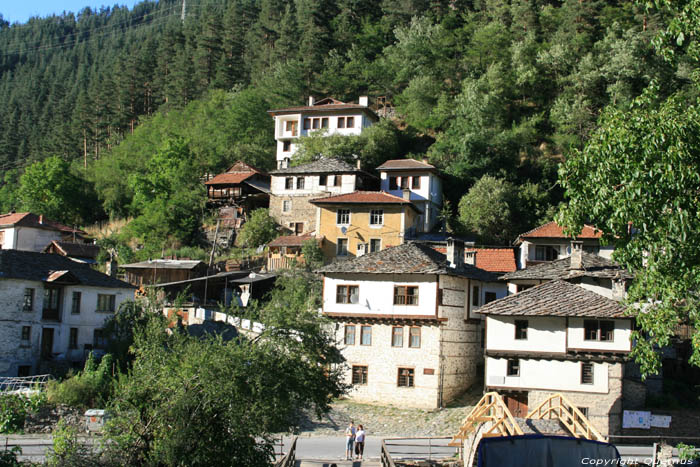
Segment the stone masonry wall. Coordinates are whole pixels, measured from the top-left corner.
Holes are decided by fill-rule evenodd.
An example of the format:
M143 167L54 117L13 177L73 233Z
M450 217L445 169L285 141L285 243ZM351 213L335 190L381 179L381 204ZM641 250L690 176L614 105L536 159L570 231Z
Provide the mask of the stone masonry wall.
M269 214L281 225L286 228L290 228L290 223L304 222L304 229L303 233L311 232L316 230L316 207L308 201L322 196L318 194L312 195L288 195L271 195L270 199ZM283 212L283 204L285 200L291 201L291 209L287 212Z
M33 365L39 354L41 331L40 323L37 318L36 311L30 312L23 311L24 291L29 284L25 281L6 279L0 281L0 298L2 302L0 306L0 376L17 376L18 365ZM35 286L34 299L34 310L40 310L42 305L41 301L43 297L41 288ZM21 341L22 326L31 326L30 341Z
M576 407L588 407L588 419L597 430L604 436L612 434L619 434L621 430L622 410L622 396L623 374L622 363L608 363L608 394L600 394L579 392L557 391L567 397ZM540 403L555 392L534 390L528 392L528 410L532 410Z

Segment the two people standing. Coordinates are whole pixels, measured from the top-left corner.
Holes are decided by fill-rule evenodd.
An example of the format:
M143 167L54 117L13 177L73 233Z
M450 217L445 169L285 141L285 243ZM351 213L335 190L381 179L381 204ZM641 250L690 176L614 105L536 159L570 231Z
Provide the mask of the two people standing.
M346 440L346 460L352 460L353 456L353 445L355 451L356 459L361 460L363 455L365 443L365 431L362 424L355 427L353 420L345 430Z

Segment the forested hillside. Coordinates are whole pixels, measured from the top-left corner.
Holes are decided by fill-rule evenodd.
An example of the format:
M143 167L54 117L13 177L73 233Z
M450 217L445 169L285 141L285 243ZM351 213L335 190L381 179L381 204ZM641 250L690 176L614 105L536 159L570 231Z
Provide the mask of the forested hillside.
M489 229L467 223L474 205L459 200L480 179L482 192L502 194L496 200L506 221L500 242L512 241L512 234L540 220L563 197L556 183L556 168L572 148L581 148L595 127L598 115L606 105L625 107L655 78L662 80L661 98L677 91L697 92L697 87L688 86L690 68L681 56L672 65L655 55L652 40L668 21L661 12L646 13L643 3L631 1L461 0L189 0L183 22L181 0L143 1L132 10L117 8L30 20L27 24L0 24L0 130L0 169L4 171L0 199L1 210L26 207L42 196L27 190L31 177L19 178L29 163L55 155L71 164L70 176L82 181L82 190L66 197L76 205L56 210L62 218L85 223L109 216L137 216L144 213L143 200L135 199L141 177L153 154L186 154L185 174L194 186L204 172L220 170L238 158L267 168L274 163L272 121L264 111L277 106L301 103L309 94L354 101L359 95L384 96L395 106L395 117L360 143L368 160L408 156L427 157L448 174L447 193L454 211L462 214L455 224L482 235Z

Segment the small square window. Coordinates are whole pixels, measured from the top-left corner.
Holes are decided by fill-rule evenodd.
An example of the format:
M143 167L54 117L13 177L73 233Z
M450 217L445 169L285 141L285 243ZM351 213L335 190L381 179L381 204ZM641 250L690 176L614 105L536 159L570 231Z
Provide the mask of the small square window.
M367 385L368 367L366 366L352 366L352 384Z
M283 212L290 212L291 210L291 200L285 200L284 199L282 208Z
M324 128L328 128L329 126L329 118L327 117L323 117L321 120L321 127Z
M510 359L508 360L507 361L507 376L516 377L520 376L519 360L517 359Z
M336 214L336 224L339 225L349 225L350 223L350 210L346 209L338 209Z
M116 295L110 294L98 294L97 308L96 311L99 312L104 312L113 313L115 310L115 303Z
M376 226L380 226L383 225L383 210L371 210L370 213L370 225Z
M288 190L293 190L294 188L294 181L293 177L286 177L285 180L285 189Z
M399 368L398 370L397 387L414 387L414 376L415 372L413 368Z
M371 239L370 240L370 253L372 253L377 252L381 250L381 239L375 238Z
M305 130L309 130L311 127L311 119L309 118L304 118L303 123L303 129Z
M320 175L319 178L319 186L326 186L327 182L327 175Z
M289 141L284 141L283 144L283 149L282 147L283 152L287 152L291 151L291 142Z
M339 256L343 257L348 255L348 239L346 238L338 238L337 241L337 250L336 255Z
M312 119L312 125L313 129L319 129L320 125L320 120L319 118L316 118Z
M417 327L411 327L410 330L409 343L409 347L412 348L420 348L421 344L421 328Z
M357 304L359 301L359 286L353 285L338 285L336 289L336 303L341 304Z
M31 336L31 326L23 326L21 332L21 339L24 341L29 341Z
M344 344L347 345L354 345L355 343L355 326L353 325L345 325L344 332Z
M299 190L301 190L305 188L305 178L303 177L298 177L296 181L296 188Z
M346 120L346 128L354 128L354 117L347 117Z
M372 327L370 326L361 326L361 345L366 346L370 346L372 342Z
M394 347L403 347L403 327L393 327L392 330L392 342L391 346Z
M581 384L594 384L594 380L593 365L592 363L588 363L582 362L581 367Z
M528 320L515 320L515 340L527 340L528 324Z
M589 409L588 407L577 407L578 410L582 413L584 417L588 417Z
M400 180L400 183L401 189L408 189L409 187L409 185L410 177L406 176L402 176Z
M419 291L418 286L394 286L394 305L418 305Z

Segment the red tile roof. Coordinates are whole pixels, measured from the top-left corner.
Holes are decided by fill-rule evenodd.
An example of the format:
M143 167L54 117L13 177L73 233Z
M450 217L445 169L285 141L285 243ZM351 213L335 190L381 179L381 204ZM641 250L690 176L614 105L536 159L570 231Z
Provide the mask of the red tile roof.
M265 173L254 167L241 161L237 161L234 165L229 168L225 173L219 174L204 183L207 185L222 184L238 184L257 174L261 175L265 175Z
M299 236L293 235L287 236L281 236L270 242L268 246L273 247L301 246L306 241L315 237L312 235L303 235Z
M435 166L424 162L413 159L398 159L394 160L389 160L385 162L381 165L377 167L377 170L436 170Z
M75 229L65 225L28 212L22 213L10 213L0 215L0 227L7 226L14 226L29 227L45 229L71 233L75 231L76 233L85 234L85 232L79 229Z
M475 266L481 269L491 272L513 272L517 270L514 250L510 248L466 248L464 253L476 251L476 262ZM446 253L446 247L441 246L434 249L444 254Z
M351 193L345 194L335 195L327 197L310 200L311 203L318 204L406 204L416 209L414 205L409 201L397 196L381 191L356 191Z
M519 243L521 239L530 238L571 238L563 233L563 228L553 221L535 228L525 233L520 235L515 243ZM597 239L602 237L602 231L597 231L595 227L588 225L584 225L582 232L575 238L582 239Z

